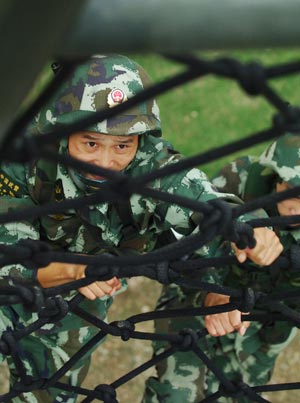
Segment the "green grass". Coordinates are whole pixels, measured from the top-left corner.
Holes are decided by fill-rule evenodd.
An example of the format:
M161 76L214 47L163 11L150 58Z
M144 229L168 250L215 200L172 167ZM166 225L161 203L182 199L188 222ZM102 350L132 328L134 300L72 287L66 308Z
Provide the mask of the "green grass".
M270 127L275 110L263 97L252 97L246 94L235 81L211 76L207 76L195 80L158 97L158 103L160 107L163 130L163 136L172 142L177 149L187 156L193 155L247 136L253 133ZM242 62L257 61L266 66L299 60L299 51L295 49L282 50L237 51L227 54L219 52L206 52L200 56L210 60L219 57L233 57ZM179 64L171 63L167 60L156 55L131 55L131 57L143 66L156 83L183 70L185 67ZM270 84L284 99L292 104L300 104L300 73L287 77L270 80ZM200 167L211 176L226 161L235 158L230 156L221 160ZM251 149L242 151L237 154L258 154L265 148L265 144Z

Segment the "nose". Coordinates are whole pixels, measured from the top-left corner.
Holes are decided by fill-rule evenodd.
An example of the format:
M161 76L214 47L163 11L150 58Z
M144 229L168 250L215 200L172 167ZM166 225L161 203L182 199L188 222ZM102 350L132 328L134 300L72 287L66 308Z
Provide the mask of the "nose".
M103 150L98 152L93 162L93 164L100 167L109 169L113 169L114 165L114 161L112 153L108 150Z
M300 213L300 206L298 207L299 206L290 208L289 213L289 215L299 215Z

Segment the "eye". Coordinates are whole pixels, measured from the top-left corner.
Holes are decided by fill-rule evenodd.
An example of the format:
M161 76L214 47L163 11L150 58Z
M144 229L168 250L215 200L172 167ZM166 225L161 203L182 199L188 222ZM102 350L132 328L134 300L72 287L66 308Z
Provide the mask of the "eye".
M128 148L128 145L124 144L119 144L115 147L119 150L124 150Z
M89 148L95 148L96 144L96 142L92 141L90 141L86 143Z

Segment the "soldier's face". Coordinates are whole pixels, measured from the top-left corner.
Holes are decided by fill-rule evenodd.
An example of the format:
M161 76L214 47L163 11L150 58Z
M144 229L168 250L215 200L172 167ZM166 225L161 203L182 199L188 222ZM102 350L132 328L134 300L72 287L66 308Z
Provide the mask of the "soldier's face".
M85 131L72 134L69 138L68 147L70 156L93 165L117 171L121 171L126 168L135 156L138 146L138 135L128 136L115 136ZM101 180L106 178L86 173L86 177L95 180Z
M285 216L300 215L300 199L298 198L292 198L290 199L284 200L278 203L277 202L277 207L278 211L281 216ZM283 183L277 183L276 186L276 192L280 192L292 188L285 182L281 182ZM300 223L298 224L290 224L294 226L296 225L300 225Z

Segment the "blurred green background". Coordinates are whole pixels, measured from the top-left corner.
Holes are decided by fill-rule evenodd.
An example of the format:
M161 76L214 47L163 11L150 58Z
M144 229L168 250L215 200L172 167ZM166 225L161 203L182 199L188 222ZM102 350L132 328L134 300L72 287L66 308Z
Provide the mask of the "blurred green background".
M160 109L164 137L171 141L179 151L188 156L243 138L250 134L270 127L275 110L261 97L251 97L245 93L235 81L209 75L190 82L158 97L158 102ZM213 52L197 53L198 56L210 60L221 57L233 57L242 62L257 61L266 66L299 60L299 50L295 49L271 50L219 52ZM159 81L185 69L184 65L172 63L157 55L134 55L130 56L143 66L155 82ZM270 80L271 85L284 99L292 104L300 104L300 72L291 76ZM232 156L200 167L209 175L212 174L227 161L234 158ZM257 154L265 148L266 144L243 151L246 154Z

